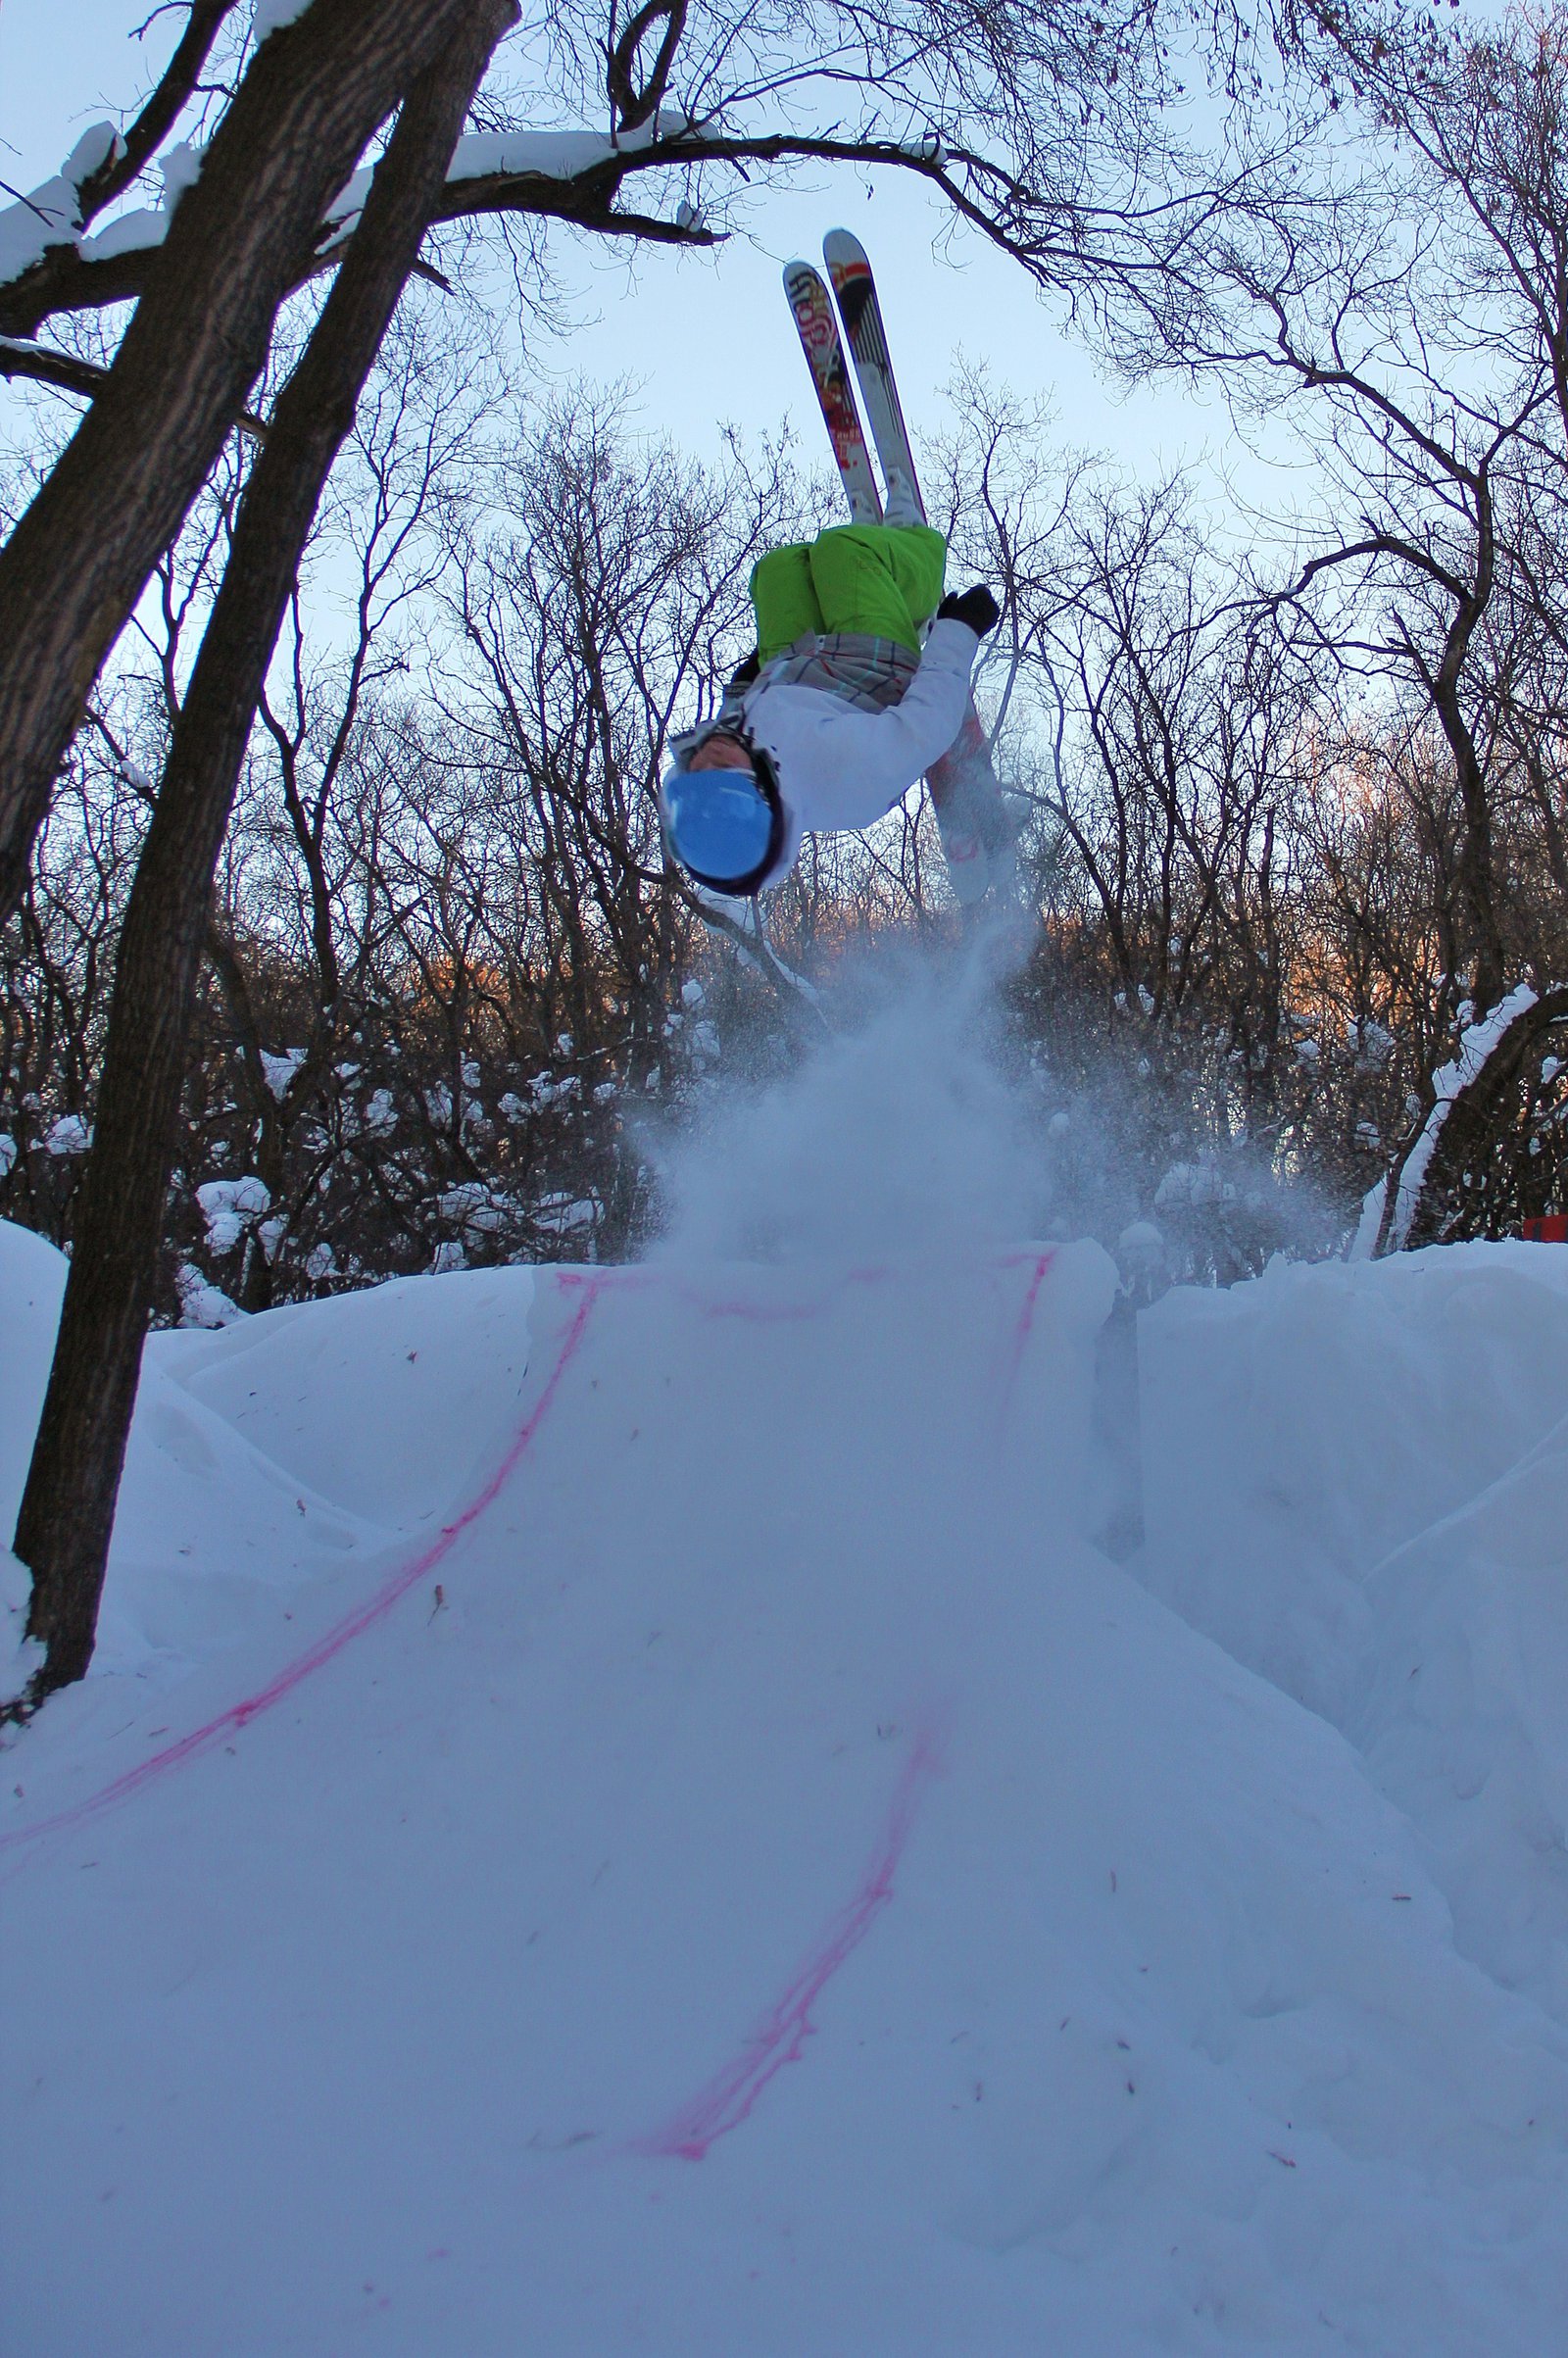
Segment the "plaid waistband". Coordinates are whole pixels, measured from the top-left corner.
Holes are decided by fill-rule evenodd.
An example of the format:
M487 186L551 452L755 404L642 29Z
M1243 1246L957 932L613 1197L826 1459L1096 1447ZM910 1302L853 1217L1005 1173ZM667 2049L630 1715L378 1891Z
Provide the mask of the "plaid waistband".
M841 632L820 635L807 634L763 666L749 694L773 685L800 685L834 695L860 711L879 712L901 703L918 667L918 658L900 642L868 634ZM725 711L738 711L740 699L726 699Z

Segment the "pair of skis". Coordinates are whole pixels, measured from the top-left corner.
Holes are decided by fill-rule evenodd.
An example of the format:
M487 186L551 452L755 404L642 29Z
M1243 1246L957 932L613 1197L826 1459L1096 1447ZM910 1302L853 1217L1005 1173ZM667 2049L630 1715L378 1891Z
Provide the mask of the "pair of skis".
M923 517L924 511L869 260L859 240L838 228L825 236L823 252L838 310L820 273L808 263L794 261L785 268L783 282L855 522L880 522L883 508L845 356L847 342L886 484L901 476ZM982 725L971 700L958 739L926 775L956 899L969 907L995 885L1003 890L1011 878L1013 840Z
M880 522L883 509L846 361L845 341L852 353L885 479L902 472L917 504L919 495L909 443L899 400L869 261L860 242L845 230L833 230L824 239L824 257L843 319L844 338L824 278L811 265L797 260L785 267L784 285L856 522Z

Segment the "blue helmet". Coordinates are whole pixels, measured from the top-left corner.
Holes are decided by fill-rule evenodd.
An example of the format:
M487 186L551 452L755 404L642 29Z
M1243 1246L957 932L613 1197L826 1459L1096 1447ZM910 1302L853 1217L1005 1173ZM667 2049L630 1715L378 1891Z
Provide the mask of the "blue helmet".
M725 895L744 898L756 892L778 859L784 836L783 809L767 756L740 740L754 767L672 768L663 780L662 797L666 841L676 860L698 883Z

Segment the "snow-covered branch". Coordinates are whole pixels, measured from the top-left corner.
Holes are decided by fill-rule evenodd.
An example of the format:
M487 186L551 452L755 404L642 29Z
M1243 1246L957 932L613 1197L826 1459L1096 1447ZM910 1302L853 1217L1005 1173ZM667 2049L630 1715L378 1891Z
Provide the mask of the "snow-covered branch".
M0 322L24 341L44 319L59 313L101 308L139 295L147 264L165 240L177 199L200 172L205 150L184 142L163 159L164 204L134 209L97 232L85 226L81 187L115 150L117 135L107 123L83 135L59 174L0 213ZM584 129L485 132L464 135L455 149L438 221L507 211L547 214L658 241L709 245L714 236L696 222L612 214L613 196L628 171L687 161L695 129L684 116L666 111L620 134ZM358 221L374 167L357 170L325 211L313 249L301 257L296 275L301 282L329 256L336 260Z
M102 122L83 133L57 174L0 212L0 286L23 277L35 269L51 251L63 247L81 251L85 213L83 187L116 154L120 143L113 125Z
M1445 1128L1458 1101L1480 1081L1517 1021L1537 1007L1538 995L1528 983L1521 983L1461 1036L1458 1055L1433 1076L1434 1104L1393 1170L1369 1192L1348 1258L1363 1259L1404 1250L1414 1233L1426 1185Z

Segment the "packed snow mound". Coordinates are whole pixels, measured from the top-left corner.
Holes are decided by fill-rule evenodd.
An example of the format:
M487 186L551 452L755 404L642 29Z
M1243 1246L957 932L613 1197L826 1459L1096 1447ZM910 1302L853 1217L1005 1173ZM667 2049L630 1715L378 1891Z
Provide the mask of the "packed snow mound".
M1438 1249L1348 1266L1285 1268L1226 1293L1171 1295L1141 1321L1148 1583L1241 1660L1334 1722L1357 1746L1373 1779L1417 1829L1426 1865L1453 1908L1459 1949L1568 2023L1568 1253L1549 1246L1500 1245Z
M0 1541L9 1542L16 1520L48 1374L68 1268L67 1258L44 1239L13 1223L0 1220Z
M1568 1414L1568 1252L1520 1244L1434 1248L1370 1263L1274 1264L1258 1281L1226 1289L1176 1289L1140 1320L1146 1512L1159 1534L1159 1557L1183 1582L1182 1602L1201 1614L1203 1567L1230 1556L1290 1554L1291 1579L1255 1583L1260 1612L1287 1607L1305 1635L1299 1663L1276 1650L1259 1666L1289 1684L1333 1661L1335 1631L1358 1618L1365 1578L1390 1552L1484 1491ZM1291 1643L1284 1626L1270 1633L1277 1648Z
M29 1590L27 1576L9 1549L45 1389L68 1267L65 1257L45 1240L14 1224L0 1221L0 1698L23 1693L41 1658L41 1650L23 1641Z
M12 2245L33 2262L7 2301L17 2358L221 2349L225 2358L512 2356L747 2358L1353 2351L1391 2358L1537 2358L1557 2341L1568 2284L1568 2030L1456 1936L1438 1846L1389 1768L1097 1550L1090 1395L1115 1276L1098 1248L706 1262L689 1245L655 1266L423 1281L161 1346L161 1379L257 1459L347 1518L388 1499L372 1537L248 1603L223 1653L198 1626L177 1681L112 1669L46 1710L7 1756L0 1845L14 1937L1 1954ZM1173 1390L1243 1388L1219 1322L1184 1362L1171 1337L1201 1325L1177 1302L1144 1405L1155 1454ZM1545 1424L1441 1511L1503 1556L1533 1522L1472 1516L1553 1462ZM1268 1474L1226 1462L1217 1445L1194 1471L1223 1531L1267 1529ZM1366 1592L1375 1569L1306 1484L1307 1567ZM1280 1431L1332 1482L1339 1437L1315 1458L1257 1370L1248 1442ZM150 1431L133 1449L177 1527L192 1474ZM1422 1300L1372 1269L1354 1278L1392 1333ZM416 1388L426 1353L464 1393L436 1465L437 1399ZM1291 1565L1253 1551L1249 1572L1289 1628ZM1547 1363L1550 1315L1523 1259L1518 1316ZM1261 1305L1292 1335L1276 1279L1229 1298L1237 1336ZM1472 1327L1433 1315L1413 1356L1468 1352ZM1389 1508L1384 1556L1428 1528ZM1499 1404L1509 1310L1494 1302ZM1507 1852L1510 1904L1537 1888ZM1200 1558L1203 1500L1183 1525Z
M531 1270L456 1273L440 1282L397 1281L344 1298L242 1320L219 1333L182 1329L149 1338L118 1511L91 1679L130 1672L162 1682L180 1676L192 1661L293 1609L276 1592L330 1578L347 1563L374 1565L473 1488L526 1378ZM0 1526L11 1536L44 1389L68 1263L50 1245L12 1224L0 1222L0 1289L8 1346L0 1357ZM26 1583L9 1566L6 1596L16 1643L23 1617ZM65 1699L63 1710L86 1710L87 1697Z
M400 1279L319 1303L285 1308L211 1335L180 1332L152 1340L151 1364L299 1481L350 1513L391 1532L414 1531L469 1489L489 1444L488 1426L515 1401L526 1372L533 1273L524 1267L449 1273L441 1282Z

